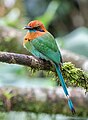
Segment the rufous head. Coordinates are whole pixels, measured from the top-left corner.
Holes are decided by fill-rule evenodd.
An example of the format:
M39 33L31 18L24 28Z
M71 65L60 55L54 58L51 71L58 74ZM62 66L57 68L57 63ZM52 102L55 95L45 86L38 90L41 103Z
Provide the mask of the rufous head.
M34 21L29 22L27 26L24 27L24 29L33 30L42 32L46 32L47 31L42 22L38 20L34 20Z
M24 40L23 44L24 44L28 41L30 41L40 36L41 36L47 32L47 31L42 22L37 20L36 20L29 22L27 26L24 27L24 29L28 30L28 31L25 37L24 36Z

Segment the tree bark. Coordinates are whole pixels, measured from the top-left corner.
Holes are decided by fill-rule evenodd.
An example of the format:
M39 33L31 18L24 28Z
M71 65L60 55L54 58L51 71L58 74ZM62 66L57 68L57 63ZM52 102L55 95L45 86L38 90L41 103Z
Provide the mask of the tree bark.
M6 52L0 52L0 62L5 62L11 64L17 64L26 66L30 67L34 69L45 70L50 70L54 71L54 67L52 67L53 65L48 61L43 60L35 58L34 56L30 56L23 54L12 53Z
M55 71L55 70L52 63L51 62L40 59L38 59L33 56L31 56L23 54L12 53L6 52L0 52L0 62L5 62L11 64L11 63L13 64L17 64L29 66L33 68L37 68L37 69L39 68L41 70L48 70ZM82 68L84 71L88 71L88 60L87 58L73 53L66 50L61 50L63 61L63 62L67 62L71 61L72 63L76 65L76 67Z
M63 91L61 87L57 88L28 88L24 89L20 88L0 88L0 111L24 111L28 112L43 113L55 114L59 113L69 115L71 115L71 113L68 106L67 101L63 93ZM88 101L88 94L85 95L85 94L84 90L79 88L73 89L69 88L68 90L70 91L71 97L72 100L76 110L77 115L79 115L79 116L85 113L85 115L88 115L88 107L87 109Z
M22 54L11 53L5 52L0 52L0 62L5 62L11 64L18 64L31 67L31 68L35 70L35 69L38 70L44 70L49 71L56 72L52 62L39 59L35 58L35 57ZM88 91L88 75L85 71L84 73L81 69L75 67L73 64L69 63L65 63L65 65L64 63L62 67L61 65L62 71L62 75L63 73L64 79L65 79L68 86L73 86L80 87L78 86L82 87ZM79 59L74 59L76 60L75 61L82 58L76 56L75 58L77 57ZM82 59L82 63L83 62L86 60ZM71 57L75 56L73 55L75 54L71 55Z

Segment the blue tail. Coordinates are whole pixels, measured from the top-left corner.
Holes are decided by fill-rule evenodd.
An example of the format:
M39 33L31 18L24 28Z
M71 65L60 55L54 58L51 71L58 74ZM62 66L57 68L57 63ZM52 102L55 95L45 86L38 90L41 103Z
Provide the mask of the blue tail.
M72 102L69 96L65 82L60 69L59 65L55 64L56 70L60 80L62 86L66 96L67 96L68 102L69 107L73 114L75 113L75 110Z

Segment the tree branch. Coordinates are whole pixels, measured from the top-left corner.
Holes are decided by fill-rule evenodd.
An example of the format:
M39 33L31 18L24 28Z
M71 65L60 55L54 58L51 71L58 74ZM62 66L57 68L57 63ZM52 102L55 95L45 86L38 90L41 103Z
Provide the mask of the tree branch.
M0 111L26 111L38 113L46 113L55 114L60 113L67 114L71 115L71 113L67 104L67 101L65 97L64 96L63 91L61 87L57 88L35 88L29 88L25 89L19 88L0 88ZM88 115L88 107L87 109L88 101L88 97L87 93L86 96L84 90L77 88L75 89L69 89L69 90L71 94L71 98L74 104L77 114L78 115L82 115L82 113L86 115ZM74 93L75 91L75 95Z
M11 64L18 64L30 67L35 69L44 70L50 70L54 71L54 68L52 68L52 64L48 61L41 60L34 57L35 56L30 56L23 54L12 53L6 52L0 52L0 62L5 62Z
M29 66L32 68L37 68L37 69L39 68L41 70L48 70L55 71L52 63L48 61L38 59L33 56L31 56L23 54L12 53L6 52L0 52L0 62L4 62L12 64L18 64L22 65ZM73 53L66 50L61 50L63 61L64 62L68 62L70 61L78 67L84 69L82 70L88 71L88 60L87 58Z
M43 70L51 71L55 72L55 69L53 65L50 61L47 61L35 58L35 57L22 54L11 53L5 52L0 52L0 62L5 62L11 64L18 64L31 67L32 69ZM88 88L88 74L82 71L81 69L74 67L74 65L70 63L64 63L62 67L62 73L64 77L64 79L65 79L68 86L74 86L78 87L76 86L80 87L79 86L84 88L84 90L85 88L87 92ZM79 59L81 59L80 56Z

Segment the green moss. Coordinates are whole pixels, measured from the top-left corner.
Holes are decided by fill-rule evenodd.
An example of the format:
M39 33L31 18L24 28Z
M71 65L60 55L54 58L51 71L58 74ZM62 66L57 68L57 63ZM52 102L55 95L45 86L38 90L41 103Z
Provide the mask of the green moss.
M88 90L88 74L79 68L77 68L70 62L65 62L62 67L62 73L67 84L68 85L73 86L71 85L78 87L79 87L79 86L84 88L84 90L85 88L87 92Z
M88 89L88 73L84 72L81 68L77 68L70 62L67 62L63 63L63 64L61 68L62 68L62 73L64 77L65 81L67 85L68 86L79 87L83 87L86 91L87 93ZM52 78L53 81L54 79L57 83L57 85L60 85L60 83L58 79L58 77L56 73L57 72L48 71L47 72L46 76L48 76ZM32 72L32 76L36 71L39 71L39 67L38 69L31 68L31 70L30 71Z
M4 92L3 95L7 98L5 99L9 99L10 100L13 96L13 94L8 92Z

